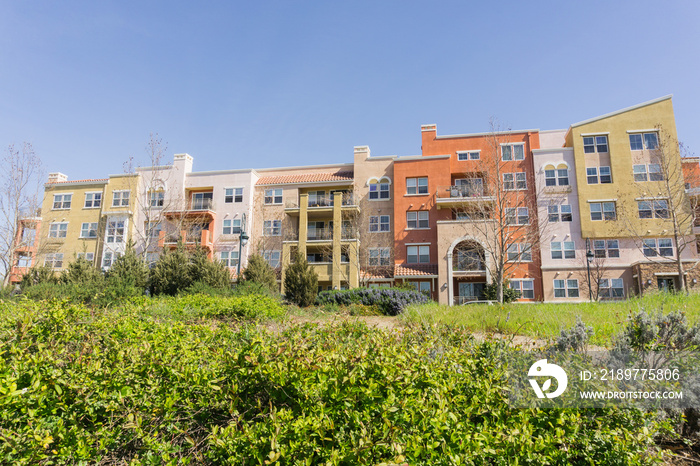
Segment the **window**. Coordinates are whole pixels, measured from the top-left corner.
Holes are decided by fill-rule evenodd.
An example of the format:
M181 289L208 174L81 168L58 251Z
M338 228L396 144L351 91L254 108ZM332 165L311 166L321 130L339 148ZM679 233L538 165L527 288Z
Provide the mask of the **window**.
M102 268L105 269L109 269L120 255L119 253L114 253L110 251L108 251L104 253L102 263Z
M415 289L417 291L429 294L431 293L431 283L428 281L409 281L408 283L412 285Z
M372 232L390 232L390 215L382 215L380 216L370 216L369 231Z
M642 150L643 148L649 150L654 150L658 148L658 136L656 132L651 132L647 133L637 133L629 135L630 145L630 150Z
M148 191L148 205L152 208L162 208L164 205L164 190L158 190L156 191Z
M15 264L16 267L25 268L31 267L32 260L32 256L24 254L19 254L17 260Z
M45 257L44 265L53 268L61 268L63 259L63 253L48 253Z
M520 160L524 160L524 144L501 144L502 160L505 161L510 161L514 160L516 161Z
M101 206L102 192L95 192L93 193L85 193L85 201L84 208L98 208Z
M634 165L633 168L634 179L636 182L655 181L663 181L663 175L660 164L651 164L647 165L641 164L639 165Z
M511 279L509 283L509 287L520 292L521 298L528 299L534 299L534 279Z
M572 209L571 205L561 205L559 206L555 205L553 206L548 206L549 222L560 222L558 221L567 222L572 222Z
M146 222L145 226L146 230L146 234L152 238L158 238L162 229L162 226L160 222Z
M92 252L89 252L85 253L78 253L77 256L78 259L82 258L89 262L93 262L94 260L94 253Z
M527 207L521 207L517 208L506 208L506 224L511 225L525 225L529 224L529 211Z
M374 181L369 184L369 200L381 200L390 199L390 183L388 179L384 178L378 181Z
M263 227L263 236L281 236L281 220L265 220Z
M566 241L564 242L551 242L550 245L551 254L551 258L556 260L563 259L575 259L575 243Z
M593 252L595 258L620 258L619 247L619 240L593 240Z
M191 210L209 210L213 208L213 192L198 192L192 194Z
M554 298L578 298L579 294L578 279L566 279L568 280L554 279Z
M48 237L51 238L66 238L67 232L68 222L55 222L50 224L49 234Z
M239 203L243 201L243 188L225 188L225 203L232 203L234 202ZM281 204L281 199L280 202Z
M407 217L407 229L425 229L429 228L429 211L410 211L406 213Z
M526 174L525 172L517 172L515 173L504 173L503 176L504 190L523 190L527 189Z
M545 186L568 186L569 184L568 169L564 168L557 169L545 169Z
M608 184L612 182L611 175L611 170L609 166L602 166L600 167L590 167L586 168L587 176L587 183L590 184Z
M643 239L643 252L646 257L654 257L658 256L667 257L673 257L673 244L671 239L660 238L662 239Z
M280 187L275 189L266 189L265 191L264 204L269 205L282 204L282 195L283 191Z
M429 263L430 259L429 246L427 245L421 246L407 246L407 263Z
M32 245L35 241L36 237L36 228L32 227L24 227L22 231L21 241L23 245L24 244Z
M70 209L71 206L72 194L56 194L54 196L53 209L55 210Z
M80 238L97 238L97 233L98 223L82 223L81 228Z
M616 279L599 279L599 297L602 299L607 299L624 298L624 290L623 279L620 278Z
M113 198L112 207L119 207L128 206L129 202L130 192L128 191L113 191Z
M239 258L239 251L221 251L220 254L220 259L226 267L237 267Z
M109 221L107 224L107 235L106 239L107 243L120 243L124 242L124 235L125 221Z
M527 243L513 243L508 246L507 251L507 260L510 261L528 262L532 261L531 244Z
M583 137L584 153L608 153L608 145L607 136L603 135L600 136Z
M406 180L407 194L428 194L428 177L421 177L419 178L407 178Z
M644 219L656 218L659 219L665 219L669 218L668 200L649 200L647 201L638 201L638 212L639 218Z
M471 151L469 152L457 152L458 158L459 161L474 160L479 160L480 158L480 152L478 151Z
M279 250L274 250L270 251L263 251L263 257L268 263L272 268L279 268L280 264L280 258L281 254Z
M223 228L222 235L229 235L240 234L241 230L241 219L224 219L223 222Z
M369 266L386 266L390 265L390 248L369 248Z
M616 211L615 202L599 202L597 203L590 203L591 221L606 220L616 220Z

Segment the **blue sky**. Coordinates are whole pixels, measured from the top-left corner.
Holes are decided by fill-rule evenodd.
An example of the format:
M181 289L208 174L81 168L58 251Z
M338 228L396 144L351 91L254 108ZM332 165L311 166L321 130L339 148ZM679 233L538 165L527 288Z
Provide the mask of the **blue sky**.
M123 172L123 163L131 157L146 165L145 146L150 132L157 132L168 145L168 158L185 151L195 157L195 171L351 162L354 145L369 145L373 155L412 155L420 153L420 124L437 123L439 134L487 131L489 117L494 116L513 129L553 129L672 93L679 138L699 156L700 68L700 1L477 2L471 1L371 1L150 2L146 1L0 2L0 145L31 141L48 170L65 172L73 180Z

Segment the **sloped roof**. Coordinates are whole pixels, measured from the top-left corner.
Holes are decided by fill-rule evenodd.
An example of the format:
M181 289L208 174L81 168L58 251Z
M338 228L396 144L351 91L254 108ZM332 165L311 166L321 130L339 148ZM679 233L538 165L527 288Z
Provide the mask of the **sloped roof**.
M354 176L353 171L338 171L333 173L307 173L290 175L264 176L258 179L256 185L285 184L314 183L320 182L341 181L352 181Z
M431 264L413 264L409 265L404 264L404 265L395 265L394 275L396 278L407 277L428 277L437 276L437 265Z
M84 179L82 180L72 180L58 181L48 182L45 184L61 184L82 183L97 183L106 182L110 180L108 179Z

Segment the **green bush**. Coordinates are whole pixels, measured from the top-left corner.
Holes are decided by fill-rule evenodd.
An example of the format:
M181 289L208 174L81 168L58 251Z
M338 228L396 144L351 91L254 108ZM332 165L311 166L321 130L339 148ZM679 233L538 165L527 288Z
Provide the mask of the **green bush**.
M93 263L88 261L83 257L77 257L74 261L70 262L59 278L60 283L79 286L84 285L86 286L99 285L104 281L104 276L101 271L96 268Z
M315 271L310 268L306 259L301 253L297 253L294 262L287 267L284 278L285 292L285 298L290 302L302 307L307 307L314 304L318 290L318 277Z
M212 288L227 289L231 289L231 275L228 268L220 260L211 260L203 249L199 248L190 254L190 270L189 275L191 283L200 282L204 283Z
M497 291L497 285L494 281L484 286L481 298L479 299L485 300L496 301L498 300ZM503 303L509 303L515 301L520 298L520 291L513 289L508 286L508 282L503 283Z
M251 320L269 319L279 317L284 314L284 308L280 305L279 301L269 297L255 294L227 297L219 297L200 294L193 294L178 297L173 306L186 313L203 317L213 317L220 318L224 317Z
M30 268L22 277L20 285L23 291L32 286L44 283L56 283L58 280L52 268L45 266L35 266Z
M121 255L115 260L107 273L107 277L114 283L120 283L126 287L132 287L137 289L144 290L148 286L149 274L149 270L142 258L136 254L131 244L128 244L125 254Z
M158 295L162 294L174 296L179 292L185 289L193 283L190 277L189 258L183 247L179 247L172 251L165 251L159 256L158 260L150 272L150 287L152 295Z
M0 341L6 342L0 366L1 464L229 464L233 465L288 464L404 464L437 466L459 464L595 464L640 465L658 462L652 438L663 426L654 417L633 409L563 410L513 409L507 403L508 392L499 353L511 350L495 342L475 343L466 332L457 328L407 328L402 333L380 331L356 324L318 327L296 326L284 332L268 332L261 328L198 325L149 319L138 306L116 311L94 311L64 303L0 303Z
M249 256L247 266L242 273L242 276L245 283L255 283L268 289L270 293L275 293L279 291L279 287L275 271L263 257L259 253Z
M317 303L321 305L332 304L347 306L354 304L361 304L375 307L380 310L383 315L397 315L403 312L406 307L412 304L428 303L429 299L425 294L417 291L412 286L410 289L393 287L391 288L357 288L349 290L340 290L324 291L320 293L317 298Z

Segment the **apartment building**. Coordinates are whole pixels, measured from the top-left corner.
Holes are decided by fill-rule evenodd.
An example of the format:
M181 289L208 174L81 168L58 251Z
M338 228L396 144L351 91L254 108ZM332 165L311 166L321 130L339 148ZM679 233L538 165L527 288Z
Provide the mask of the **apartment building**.
M39 238L37 234L41 226L41 218L40 211L29 213L24 213L18 220L18 226L15 239L16 248L15 248L11 262L11 269L8 279L8 283L13 285L19 283L28 269L35 265L39 242Z
M499 275L521 294L520 302L546 301L561 302L625 298L660 288L679 288L681 275L673 259L680 253L684 263L683 277L691 288L698 285L696 234L700 234L690 202L700 199L700 159L680 159L670 95L571 125L566 130L530 130L438 135L436 125L421 126L421 155L372 157L368 146L355 146L351 163L264 169L238 168L205 172L193 172L193 158L187 154L176 154L171 165L139 168L134 174L114 175L104 179L69 181L65 175L52 173L46 186L36 250L39 262L59 270L80 254L106 270L129 242L153 264L161 252L181 245L203 247L211 257L225 262L234 276L239 266L245 268L249 254L259 253L277 270L281 288L285 270L299 251L319 275L319 290L409 283L441 303L453 305L479 299L485 286ZM29 262L27 251L18 253L15 282ZM29 217L27 231L40 223Z

